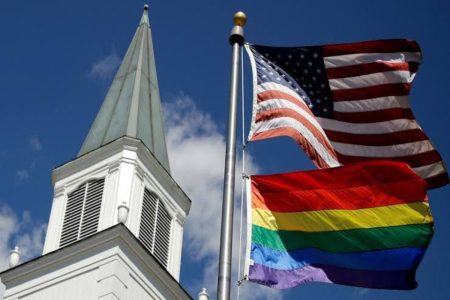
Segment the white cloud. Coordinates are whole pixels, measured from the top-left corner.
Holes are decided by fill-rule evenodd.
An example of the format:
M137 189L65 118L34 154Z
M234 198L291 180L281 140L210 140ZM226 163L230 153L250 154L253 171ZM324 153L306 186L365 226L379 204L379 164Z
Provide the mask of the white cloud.
M30 175L28 171L29 170L22 169L24 170L19 170L16 172L17 178L18 176L19 181L24 181L28 179L29 179Z
M37 136L34 136L29 139L29 141L30 145L32 149L32 150L37 151L41 151L42 149L42 144L40 140Z
M10 250L14 248L15 245L19 246L21 254L21 262L24 262L41 254L46 229L46 225L42 223L36 222L32 219L29 212L25 212L19 217L12 209L5 205L0 206L0 271L8 268L9 254Z
M208 114L200 111L189 97L182 95L170 103L166 104L164 108L167 132L166 138L173 176L192 200L192 207L185 226L185 247L184 251L188 251L190 259L202 268L203 280L197 283L199 292L202 287L207 288L213 299L216 295L210 292L216 290L222 201L222 191L224 171L225 136L220 132L217 125ZM249 283L245 283L240 294L246 299L280 299L280 292ZM236 278L238 251L238 235L239 208L236 208L235 213L233 264L232 293L236 292ZM239 199L241 185L240 177L242 160L239 154L236 164L236 192ZM247 154L246 163L247 172L256 171L257 167L251 156ZM235 207L239 206L237 201Z
M115 49L113 47L110 54L96 62L92 65L91 69L88 74L89 77L95 79L99 79L106 80L112 77L113 76L116 69L119 65L121 61L117 54L116 53Z
M16 225L17 221L17 218L13 211L7 207L4 206L0 208L0 270L4 270L8 266L8 262L9 252L12 248L9 248L9 241L12 236L16 233L17 229Z

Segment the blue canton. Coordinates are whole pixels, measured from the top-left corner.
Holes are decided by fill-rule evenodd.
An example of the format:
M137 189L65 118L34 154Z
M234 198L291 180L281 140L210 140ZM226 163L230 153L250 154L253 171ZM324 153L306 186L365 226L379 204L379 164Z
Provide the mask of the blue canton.
M296 92L305 102L316 116L321 117L332 118L333 114L333 104L331 92L326 74L321 47L273 47L250 45L251 49L254 54L255 58L258 77L258 84L269 82L274 82L287 87Z

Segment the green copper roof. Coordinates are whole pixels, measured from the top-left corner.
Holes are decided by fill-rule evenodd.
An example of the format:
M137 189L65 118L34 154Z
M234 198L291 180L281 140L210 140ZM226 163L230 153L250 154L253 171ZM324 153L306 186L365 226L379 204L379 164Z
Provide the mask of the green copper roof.
M80 156L125 135L142 140L165 169L170 172L169 164L166 146L158 84L155 63L152 39L146 6L140 23L118 71L84 142L78 155Z

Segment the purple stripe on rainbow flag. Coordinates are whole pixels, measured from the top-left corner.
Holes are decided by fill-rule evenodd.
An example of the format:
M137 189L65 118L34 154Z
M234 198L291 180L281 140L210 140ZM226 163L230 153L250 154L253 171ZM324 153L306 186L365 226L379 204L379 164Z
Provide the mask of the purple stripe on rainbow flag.
M409 290L417 287L417 283L415 280L415 270L381 271L355 270L329 266L307 266L302 268L290 270L280 270L271 268L258 264L250 265L249 276L249 280L266 285L273 288L280 289L290 288L306 282L321 282L356 286L368 288L387 289L394 289Z
M259 264L255 264L250 266L249 275L249 280L262 284L266 285L273 288L282 289L293 287L303 283L310 282L317 282L334 283L329 280L326 274L322 269L312 266L307 266L302 268L291 270L279 270L271 268Z

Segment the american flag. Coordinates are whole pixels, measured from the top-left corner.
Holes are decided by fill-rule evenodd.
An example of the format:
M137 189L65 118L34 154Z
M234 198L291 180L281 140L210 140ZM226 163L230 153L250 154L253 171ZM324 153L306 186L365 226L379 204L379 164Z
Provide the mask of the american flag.
M409 105L409 94L414 77L422 58L419 45L414 41L397 39L362 42L358 43L301 47L274 47L246 44L246 49L251 61L254 81L254 102L252 124L248 140L257 140L280 136L290 136L301 146L318 167L325 168L377 159L389 159L406 162L423 178L427 181L429 189L445 185L450 181L441 157L416 121Z

